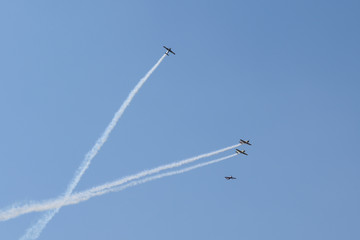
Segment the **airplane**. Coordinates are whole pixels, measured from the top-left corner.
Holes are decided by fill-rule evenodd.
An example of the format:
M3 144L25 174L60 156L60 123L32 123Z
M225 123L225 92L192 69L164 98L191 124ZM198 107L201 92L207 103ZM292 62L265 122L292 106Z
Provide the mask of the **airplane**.
M226 180L237 179L235 177L231 176L226 176L225 178Z
M240 154L249 155L244 151L246 150L242 150L236 149L236 153L238 154L242 153Z
M175 55L175 53L170 49L172 48L167 48L166 46L162 46L168 51L164 54L167 54L169 56L168 52L169 54L169 52Z
M240 139L239 143L244 144L251 145L253 145L249 143L249 141L250 140L246 141L242 139Z

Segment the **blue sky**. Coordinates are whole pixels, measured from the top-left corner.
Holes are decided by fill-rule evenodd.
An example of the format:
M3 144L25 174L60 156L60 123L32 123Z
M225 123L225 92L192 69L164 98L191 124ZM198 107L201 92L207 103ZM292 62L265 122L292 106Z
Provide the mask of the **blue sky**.
M62 194L86 154L103 131L129 92L164 53L162 45L171 46L177 55L166 58L140 91L76 188L80 191L143 170L235 144L241 138L250 139L254 145L246 148L250 156L234 158L224 162L93 199L80 204L63 208L48 225L39 239L218 239L359 239L360 207L358 140L360 136L359 56L360 52L359 12L360 2L354 1L186 1L30 1L1 1L0 6L0 65L0 105L1 113L0 209L13 204L52 198ZM33 213L0 223L0 239L18 239L42 214ZM224 181L224 175L237 176L236 181Z

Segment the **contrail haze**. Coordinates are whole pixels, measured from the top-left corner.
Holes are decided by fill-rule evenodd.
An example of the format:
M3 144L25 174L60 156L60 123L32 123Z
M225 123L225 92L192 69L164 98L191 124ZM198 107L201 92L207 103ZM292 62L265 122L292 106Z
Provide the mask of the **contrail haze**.
M119 109L115 114L109 125L107 127L104 132L92 148L86 155L83 161L80 166L77 170L72 180L69 184L63 196L63 200L70 196L75 188L79 182L81 178L90 165L92 160L107 140L110 134L116 125L118 121L122 116L124 112L129 105L136 94L150 76L156 69L167 55L165 53L158 61L150 70L137 84L130 93ZM26 233L19 240L37 239L47 224L54 216L60 209L60 207L44 214L34 225L27 229Z
M0 215L0 220L3 221L28 213L33 212L45 211L51 209L57 209L63 206L78 204L78 203L89 200L91 198L96 196L100 196L110 192L114 192L121 191L127 188L131 187L161 178L179 174L184 173L189 171L225 160L233 157L238 154L233 154L217 159L202 163L189 167L182 169L159 174L135 181L133 181L121 187L122 183L114 184L119 181L114 181L111 188L108 188L109 184L105 184L82 192L76 193L70 196L46 201L41 203L29 204L22 207L15 207L7 211L3 211Z

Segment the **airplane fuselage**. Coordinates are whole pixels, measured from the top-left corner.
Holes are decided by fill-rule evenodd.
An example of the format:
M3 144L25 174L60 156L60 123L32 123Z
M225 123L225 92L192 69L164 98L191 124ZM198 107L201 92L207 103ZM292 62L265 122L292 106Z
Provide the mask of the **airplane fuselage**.
M225 179L229 180L233 179L237 179L235 177L229 176L230 177L225 177Z
M167 50L165 54L169 56L169 52L175 55L175 54L172 50L171 48L167 48L166 46L162 46Z
M248 139L247 141L246 141L242 139L240 139L240 143L243 144L251 145Z
M240 154L249 155L244 151L246 150L242 150L236 149L236 153L238 154L242 153Z

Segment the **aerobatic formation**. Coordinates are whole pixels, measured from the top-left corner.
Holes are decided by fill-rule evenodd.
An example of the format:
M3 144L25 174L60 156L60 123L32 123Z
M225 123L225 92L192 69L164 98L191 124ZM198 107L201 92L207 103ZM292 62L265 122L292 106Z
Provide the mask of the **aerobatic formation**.
M251 146L252 144L251 145L250 140L244 141L246 140L240 139L239 144L242 145L244 144L249 145ZM244 151L246 150L243 150L235 149L236 154L238 154L249 155ZM228 180L237 179L231 175L229 176L225 176L225 179Z
M184 173L195 169L226 160L240 154L248 155L245 151L236 148L244 144L251 145L250 142L241 139L238 144L230 146L211 152L203 154L180 161L156 167L152 169L142 171L136 174L124 177L115 181L103 184L81 192L72 193L83 175L90 165L92 160L100 150L126 109L130 104L132 100L146 81L169 53L176 54L170 47L162 46L167 50L164 54L142 79L138 83L130 93L114 116L112 120L106 128L104 132L91 149L86 155L83 161L77 170L73 178L70 182L65 192L58 197L49 200L36 202L31 202L21 205L14 205L4 209L0 209L0 221L5 221L27 213L36 212L47 211L36 223L27 230L20 240L37 239L47 224L63 206L72 205L88 200L93 197L98 196L112 192L116 192L121 191L127 188L165 177ZM222 153L235 148L235 153L222 157L177 170L168 171L163 173L161 172L175 168L179 168L185 164L189 164L207 157ZM225 179L229 180L236 179L236 177L226 175Z

